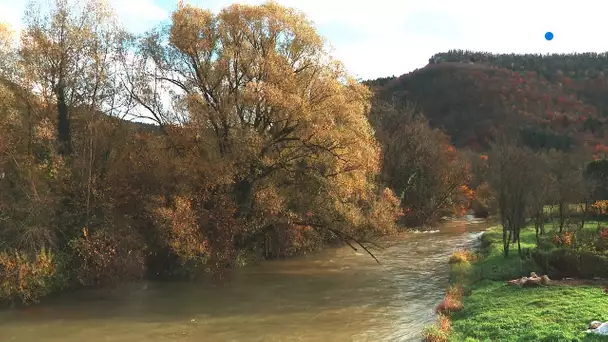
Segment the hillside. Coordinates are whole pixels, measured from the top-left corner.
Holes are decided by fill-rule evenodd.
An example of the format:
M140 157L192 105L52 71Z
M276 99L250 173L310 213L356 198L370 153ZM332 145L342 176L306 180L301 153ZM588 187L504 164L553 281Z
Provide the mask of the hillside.
M508 131L519 135L527 145L533 148L555 148L561 150L571 150L586 146L590 148L605 144L606 122L608 114L608 81L605 76L608 66L608 54L530 55L500 55L463 51L451 51L433 56L427 66L396 78L382 78L365 82L374 90L377 100L416 103L435 127L441 127L451 136L453 144L458 147L468 146L478 150L486 148L490 139L498 133Z

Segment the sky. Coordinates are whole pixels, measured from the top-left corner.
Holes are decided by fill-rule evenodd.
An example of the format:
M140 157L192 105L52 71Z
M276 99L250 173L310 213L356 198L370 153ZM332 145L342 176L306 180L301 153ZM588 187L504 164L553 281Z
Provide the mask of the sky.
M535 0L512 0L508 2L495 2L483 0L276 0L278 3L301 10L314 22L319 32L328 41L333 57L342 61L353 76L363 79L400 75L425 66L432 55L452 49L463 49L501 53L539 53L600 52L608 51L607 27L604 23L608 3L601 0L557 1ZM177 0L108 0L115 9L120 20L130 31L138 33L145 31L168 19L172 10L176 8ZM6 21L18 31L21 26L21 19L27 0L0 0L0 21ZM256 4L265 2L261 0L188 0L184 2L216 11L234 2ZM553 41L546 41L544 37L547 30L554 33Z

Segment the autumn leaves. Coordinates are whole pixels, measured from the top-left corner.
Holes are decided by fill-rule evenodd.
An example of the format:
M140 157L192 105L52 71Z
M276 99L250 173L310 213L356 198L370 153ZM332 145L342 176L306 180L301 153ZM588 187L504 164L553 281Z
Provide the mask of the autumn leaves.
M172 23L137 38L122 29L104 1L90 0L73 7L69 1L58 0L48 11L38 11L34 4L28 11L19 47L3 46L2 53L11 56L10 72L20 89L3 92L15 101L2 103L0 169L9 180L0 181L1 211L22 221L9 220L10 229L1 231L1 250L19 249L32 255L47 245L76 272L68 283L101 284L141 276L144 268L157 275L175 267L187 273L204 264L235 265L242 254L251 254L257 258L283 256L310 250L337 239L361 239L393 231L400 212L400 201L378 181L381 151L368 118L371 92L347 73L339 62L332 60L311 23L299 12L271 3L258 6L234 5L215 13L181 3L172 15ZM147 127L117 119L132 116L153 120L157 127ZM25 231L31 234L16 242Z

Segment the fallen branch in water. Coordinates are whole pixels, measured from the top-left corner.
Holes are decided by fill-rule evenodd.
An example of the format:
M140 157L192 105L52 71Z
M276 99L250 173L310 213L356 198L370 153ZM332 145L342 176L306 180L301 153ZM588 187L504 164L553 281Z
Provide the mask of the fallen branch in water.
M373 247L382 248L373 242L365 241L361 241L354 237L342 231L327 227L326 225L314 223L302 222L293 222L294 224L304 226L308 226L312 227L316 229L324 229L332 233L337 236L355 251L359 250L350 242L353 241L363 249L368 254L379 264L381 264L379 260L376 257L367 247L362 244L365 243L370 243Z

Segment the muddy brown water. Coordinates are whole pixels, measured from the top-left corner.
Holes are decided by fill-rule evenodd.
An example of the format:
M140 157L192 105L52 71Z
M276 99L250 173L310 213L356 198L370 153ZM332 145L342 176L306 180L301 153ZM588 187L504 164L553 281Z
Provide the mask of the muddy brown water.
M0 312L0 341L50 342L211 341L418 341L424 326L435 321L434 308L442 299L448 280L448 257L456 249L471 246L489 223L474 224L458 221L443 224L434 232L400 234L385 239L380 243L389 247L375 253L380 261L380 266L369 255L346 248L327 249L321 252L286 260L269 261L256 265L233 270L223 280L180 283L153 282L133 284L112 290L81 291L50 299L39 305Z

